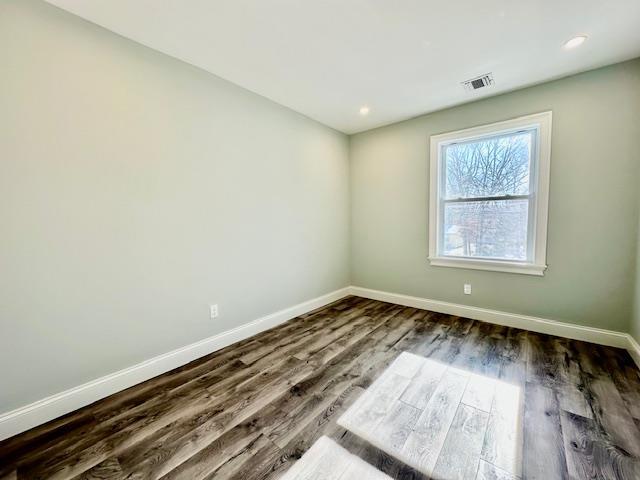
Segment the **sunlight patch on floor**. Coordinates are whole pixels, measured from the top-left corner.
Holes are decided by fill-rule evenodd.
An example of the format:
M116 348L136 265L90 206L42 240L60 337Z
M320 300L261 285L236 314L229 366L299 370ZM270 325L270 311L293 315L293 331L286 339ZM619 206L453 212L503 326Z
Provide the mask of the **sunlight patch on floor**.
M516 476L521 476L523 429L523 396L521 387L418 356L404 351L340 418L338 424L380 449L415 469L438 480L473 479L492 468Z
M312 446L286 473L280 480L322 480L392 480L391 478L348 451L326 436L322 436Z

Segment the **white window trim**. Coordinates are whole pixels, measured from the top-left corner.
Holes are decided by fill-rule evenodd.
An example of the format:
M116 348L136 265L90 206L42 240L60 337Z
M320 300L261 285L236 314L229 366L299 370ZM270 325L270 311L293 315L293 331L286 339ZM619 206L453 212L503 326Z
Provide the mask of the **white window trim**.
M546 262L548 208L551 150L552 111L547 111L500 122L432 136L430 138L430 191L429 214L429 260L431 265L437 266L516 273L542 276L547 267ZM441 160L441 145L454 142L470 140L492 134L519 130L533 127L537 128L535 152L537 150L537 171L535 198L535 216L531 224L533 228L533 260L528 262L509 261L477 258L463 258L438 255L439 230L440 226L439 190L440 186L439 175Z

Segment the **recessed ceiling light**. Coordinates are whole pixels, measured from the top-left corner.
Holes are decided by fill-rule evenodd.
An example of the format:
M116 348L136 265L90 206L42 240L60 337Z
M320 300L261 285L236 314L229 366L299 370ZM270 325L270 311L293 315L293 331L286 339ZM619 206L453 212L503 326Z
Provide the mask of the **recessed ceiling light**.
M360 115L364 116L369 114L370 110L371 109L367 106L362 106L359 111Z
M579 35L572 38L565 43L564 46L565 49L572 49L581 45L587 39L587 35Z

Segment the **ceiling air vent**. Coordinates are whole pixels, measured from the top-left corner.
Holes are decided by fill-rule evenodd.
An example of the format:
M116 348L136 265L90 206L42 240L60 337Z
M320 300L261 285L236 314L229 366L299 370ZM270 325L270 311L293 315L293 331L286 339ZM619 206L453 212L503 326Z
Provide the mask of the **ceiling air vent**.
M466 90L472 91L488 87L494 84L494 80L492 75L493 74L489 73L463 82L462 84Z

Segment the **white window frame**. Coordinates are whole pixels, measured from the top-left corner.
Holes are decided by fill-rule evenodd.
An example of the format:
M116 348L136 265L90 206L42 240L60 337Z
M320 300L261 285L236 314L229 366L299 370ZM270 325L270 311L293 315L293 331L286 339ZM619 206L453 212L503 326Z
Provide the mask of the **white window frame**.
M430 138L430 185L429 208L429 263L434 266L505 272L543 276L547 267L546 261L548 208L551 149L552 111L547 111L500 122L432 136ZM444 174L442 166L442 149L447 145L502 134L514 133L522 130L536 130L535 139L531 155L531 190L529 200L529 218L527 247L530 248L527 261L517 261L471 257L446 256L440 254L443 238L441 234L441 226L443 222L443 203L442 199Z

